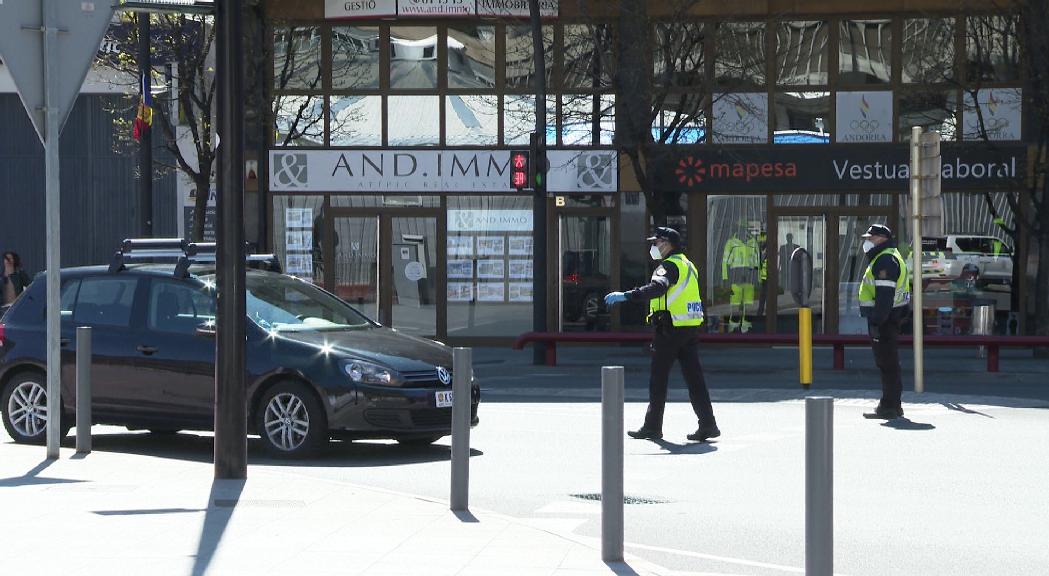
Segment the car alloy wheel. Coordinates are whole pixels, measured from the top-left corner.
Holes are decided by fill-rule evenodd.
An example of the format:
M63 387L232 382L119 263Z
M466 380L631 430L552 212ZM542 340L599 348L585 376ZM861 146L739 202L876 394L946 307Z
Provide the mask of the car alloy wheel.
M28 380L14 386L7 402L7 417L11 426L18 434L27 438L34 438L44 433L46 429L48 409L46 389L39 382Z
M264 421L265 433L272 444L281 450L288 452L293 452L298 449L306 442L310 429L310 417L309 412L301 398L294 394L286 392L272 396L265 409Z

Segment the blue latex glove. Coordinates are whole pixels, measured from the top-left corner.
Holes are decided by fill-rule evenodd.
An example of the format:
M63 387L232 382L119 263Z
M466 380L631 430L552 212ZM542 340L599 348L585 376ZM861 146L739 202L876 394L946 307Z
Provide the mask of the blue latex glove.
M604 299L606 306L611 306L614 304L626 301L627 298L624 292L611 292L606 295Z

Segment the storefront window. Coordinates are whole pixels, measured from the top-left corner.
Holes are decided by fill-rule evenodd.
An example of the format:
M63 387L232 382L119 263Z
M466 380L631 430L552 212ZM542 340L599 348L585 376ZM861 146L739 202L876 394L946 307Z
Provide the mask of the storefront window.
M435 27L407 26L392 26L390 30L390 88L395 89L437 89L437 31Z
M904 20L902 43L902 79L903 83L932 84L949 82L956 78L955 67L955 20L951 18L920 18Z
M320 96L304 96L276 95L274 99L274 146L280 147L291 146L324 146L324 99Z
M447 95L445 100L446 130L445 139L448 146L467 145L493 146L498 143L498 95Z
M735 88L762 87L766 82L766 59L767 51L765 22L736 22L718 24L716 39L715 77L720 84Z
M439 96L388 96L388 146L404 146L435 145L439 143L440 134Z
M601 94L598 101L600 118L599 127L600 131L598 144L602 145L611 145L614 141L616 120L615 122L616 107L614 94Z
M827 207L840 205L842 195L836 194L774 194L773 199L774 205L778 207Z
M302 90L318 90L322 88L321 79L321 36L320 29L316 27L275 27L274 32L274 55L273 68L274 88L281 90L287 89Z
M332 28L332 86L333 90L379 89L379 28L375 26L337 26Z
M828 44L829 30L826 22L818 21L779 22L776 29L777 35L777 84L795 86L812 85L826 85L828 81L828 65L829 53Z
M829 143L831 138L828 122L830 115L830 92L790 92L776 94L775 107L775 119L774 144L822 144Z
M614 58L614 46L611 26L603 24L591 25L567 25L563 26L564 49L563 54L564 62L563 85L564 89L604 88L612 85L612 77L610 67Z
M330 101L330 146L380 146L382 142L382 100L380 96L331 96Z
M704 298L708 326L712 332L760 332L764 330L767 275L766 196L733 196L711 195L707 201L707 253L706 257L707 287Z
M981 141L988 140L993 141L1022 140L1022 114L1023 94L1021 88L985 88L975 91L965 91L963 95L963 139Z
M698 87L702 85L705 75L705 25L700 22L685 22L660 23L656 25L654 31L653 62L653 72L656 85L668 87Z
M533 303L533 272L534 268L532 202L529 196L449 196L448 200L447 225L447 279L448 337L471 337L516 336L532 329Z
M434 195L400 194L383 195L379 194L359 195L345 195L339 194L330 196L330 205L334 207L357 208L402 207L409 207L413 208L424 207L429 208L440 207L442 197Z
M496 85L496 30L494 26L475 26L459 24L449 27L447 43L447 67L448 87L452 89L464 88L468 89L491 88Z
M594 97L590 94L566 94L561 96L561 132L563 144L567 146L588 146L593 144L593 117Z
M323 196L290 196L278 195L273 197L273 233L272 244L285 273L322 285L324 280L325 266L323 251L324 241Z
M988 81L993 82L1010 82L1020 80L1020 52L1017 35L1017 17L1013 15L998 16L971 17L967 19L966 47L967 59L967 81L972 82Z
M535 131L536 123L535 96L526 95L505 95L503 99L504 113L504 145L529 145L530 134ZM547 145L556 145L556 117L557 103L556 96L548 96L546 110L547 123L546 138Z
M848 194L846 197L846 205L852 207L890 207L892 204L892 194Z
M532 78L535 73L535 67L532 37L530 26L506 26L505 51L505 80L507 88L516 89L534 88ZM547 69L547 86L554 66L553 48L554 32L553 27L544 27L545 62Z
M909 143L912 126L919 126L927 130L934 130L940 132L942 140L951 141L956 139L957 129L958 93L953 91L926 91L907 93L899 96L898 113L899 122L898 129L900 141Z
M839 79L844 84L883 84L891 82L892 29L891 20L843 20L840 25L839 52Z
M706 98L699 94L668 94L667 98L663 100L663 108L656 113L653 122L652 132L654 141L658 143L677 144L693 144L706 142L706 116L704 105Z

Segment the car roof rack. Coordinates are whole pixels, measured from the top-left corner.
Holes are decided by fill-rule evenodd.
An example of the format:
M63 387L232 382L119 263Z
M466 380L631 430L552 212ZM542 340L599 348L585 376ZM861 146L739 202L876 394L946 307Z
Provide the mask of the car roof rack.
M121 244L121 249L115 253L109 267L110 274L126 269L126 264L136 262L153 262L172 261L176 263L174 275L179 278L188 276L189 267L194 264L209 264L217 262L217 244L213 242L189 242L180 238L148 238L144 239L125 239ZM280 262L276 254L246 254L246 263L249 267L278 273L282 272ZM250 251L250 245L245 242L245 252Z

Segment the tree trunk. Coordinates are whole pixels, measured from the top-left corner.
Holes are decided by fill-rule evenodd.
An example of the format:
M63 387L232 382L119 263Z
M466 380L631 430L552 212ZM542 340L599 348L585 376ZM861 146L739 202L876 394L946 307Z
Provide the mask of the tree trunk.
M196 242L202 242L204 239L204 234L206 219L207 206L210 193L210 174L205 174L203 172L194 175L194 184L196 189L196 193L193 213L194 217L193 227L190 237L191 241Z

